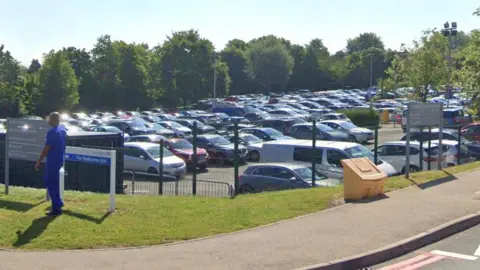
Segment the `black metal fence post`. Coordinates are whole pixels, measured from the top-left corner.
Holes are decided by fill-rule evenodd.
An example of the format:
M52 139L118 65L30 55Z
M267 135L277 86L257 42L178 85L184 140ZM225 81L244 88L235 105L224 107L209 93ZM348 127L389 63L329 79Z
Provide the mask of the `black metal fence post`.
M377 126L374 131L375 131L374 138L374 163L377 164L378 164L378 133L379 135L378 131L379 127Z
M431 146L431 126L429 126L428 133L428 150L429 148L428 153L428 170L431 170L431 150L430 152Z
M192 183L192 193L195 197L196 196L197 188L197 169L196 171L197 165L197 123L194 121L193 125L192 136L193 155L192 159L193 163L192 168L193 166Z
M419 167L420 171L423 171L423 139L422 137L424 136L420 136L420 139L419 144L420 142L419 149ZM423 134L423 128L420 128L420 134Z
M238 122L235 122L234 125L234 186L235 194L238 194L239 188L239 148L238 150L239 143L238 124Z
M459 125L458 128L458 137L457 139L458 143L457 150L458 148L457 152L458 150L457 157L457 165L460 165L461 161L461 153L462 155L461 150L461 125Z
M164 147L164 139L160 140L160 141L159 166L159 181L158 194L161 195L163 194L163 165Z
M316 175L316 153L317 155L316 148L316 136L317 130L316 126L316 122L317 121L313 120L312 125L312 154L312 187L315 187Z

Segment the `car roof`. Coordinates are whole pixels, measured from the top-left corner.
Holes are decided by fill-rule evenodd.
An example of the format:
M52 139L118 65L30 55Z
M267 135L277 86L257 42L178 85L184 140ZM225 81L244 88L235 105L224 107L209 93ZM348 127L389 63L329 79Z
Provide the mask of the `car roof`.
M131 136L132 139L137 138L164 138L164 136L156 134L146 134L142 135L137 135Z
M264 142L263 145L277 145L298 146L312 146L312 142L311 140L289 139L287 140L277 140L268 142ZM347 142L331 141L317 140L316 143L316 147L329 147L333 148L344 149L360 145L357 143Z
M347 122L349 123L351 123L345 120L341 120L335 119L333 120L326 120L322 121L324 120L320 121L320 123L324 122L322 123L334 123L338 124Z
M454 140L446 140L442 139L442 145L447 145L451 146L458 145L458 141ZM432 144L433 143L439 144L439 140L432 140Z
M130 147L134 147L144 149L154 147L159 147L159 144L155 143L145 142L127 142L123 144L125 145L123 146Z
M266 167L275 166L280 167L284 167L292 170L300 168L306 168L308 167L302 164L290 163L286 163L274 162L272 163L260 163L252 165L249 166L248 169L255 168Z

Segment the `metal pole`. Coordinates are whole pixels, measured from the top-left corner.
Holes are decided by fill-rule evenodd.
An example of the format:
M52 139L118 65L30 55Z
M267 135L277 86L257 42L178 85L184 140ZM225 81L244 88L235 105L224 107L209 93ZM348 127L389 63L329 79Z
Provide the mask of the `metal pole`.
M238 123L239 122L235 122L234 125L234 183L235 193L237 194L239 190L239 152L238 154L239 150L238 148L239 144L238 124Z
M423 128L424 127L420 128L420 134L422 134L420 137L420 139L419 144L420 142L419 148L420 152L419 155L419 167L420 171L423 171L423 137L422 139L423 134Z
M438 170L442 170L442 166L443 150L442 142L443 134L443 105L441 102L440 107L440 116L439 135L439 149L438 154L439 152L438 159Z
M377 164L378 164L378 126L376 126L374 132L375 132L374 137L375 135L374 142L374 163Z
M458 143L457 150L458 148L457 159L457 165L460 165L461 159L461 125L459 125L458 128L458 136L457 141L458 139Z
M215 112L213 111L216 107L216 91L217 77L217 73L216 66L217 62L215 53L213 54L214 60L214 67L213 90L213 97L214 99L212 103L212 112Z
M163 165L164 147L164 139L160 140L160 156L159 161L160 159L159 166L159 181L158 194L161 195L163 194Z
M316 121L314 120L313 119L312 126L313 124L312 129L312 165L312 187L315 187L316 175Z
M4 178L5 188L5 195L8 195L9 193L9 147L8 142L9 144L9 130L12 130L9 128L10 124L9 126L10 119L7 119L7 128L5 144L5 164L4 168L5 172Z
M431 150L430 152L431 144L431 126L429 126L428 133L429 134L428 137L428 150L429 148L428 155L428 170L431 170Z
M373 84L373 54L371 54L370 57L370 88L372 88Z
M405 178L409 179L410 161L410 137L411 121L411 115L412 105L413 104L409 103L407 109L407 118L406 137L406 154L405 173Z
M448 48L448 74L447 93L447 109L449 106L449 102L451 94L451 78L452 60L451 54L452 50L452 38L451 31L449 31L448 39L449 43Z
M193 171L194 169L192 176L192 193L195 197L196 194L197 188L197 175L196 171L197 165L197 130L197 124L194 120L192 134L193 157Z

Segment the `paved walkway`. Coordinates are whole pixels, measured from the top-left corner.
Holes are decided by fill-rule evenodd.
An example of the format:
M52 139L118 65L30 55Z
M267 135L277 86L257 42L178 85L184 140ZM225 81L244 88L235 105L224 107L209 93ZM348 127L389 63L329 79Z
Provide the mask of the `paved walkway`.
M456 180L432 187L421 189L416 187L387 194L389 198L373 202L352 204L303 217L275 225L213 238L185 243L136 249L99 251L31 252L0 252L0 269L126 269L206 269L210 270L221 269L290 269L334 260L379 248L428 230L449 221L478 211L480 207L480 198L473 193L480 190L480 171L460 174Z

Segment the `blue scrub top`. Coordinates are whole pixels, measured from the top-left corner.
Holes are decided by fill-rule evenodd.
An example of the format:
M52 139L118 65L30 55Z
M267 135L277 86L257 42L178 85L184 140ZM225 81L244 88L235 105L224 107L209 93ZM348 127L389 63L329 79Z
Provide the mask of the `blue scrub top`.
M63 166L65 153L66 143L66 136L67 136L65 128L61 125L53 127L47 132L46 137L46 145L50 146L50 150L47 155L46 162L46 166L50 169L54 169L58 170Z

